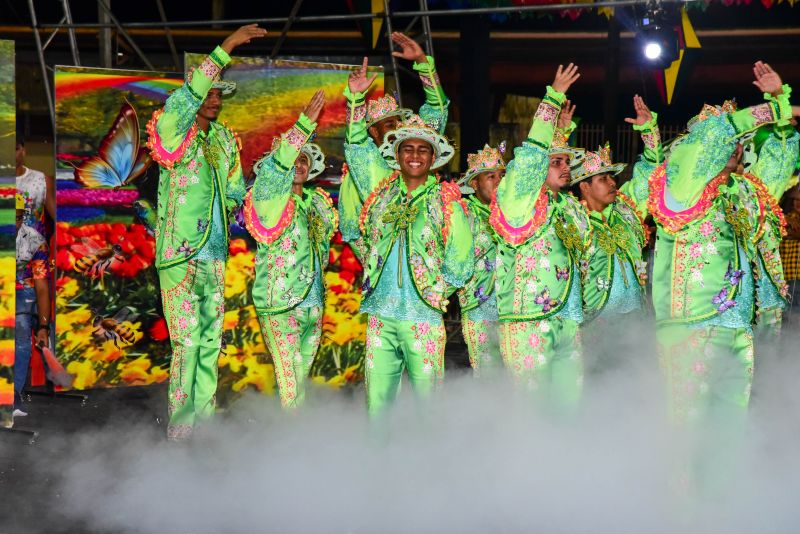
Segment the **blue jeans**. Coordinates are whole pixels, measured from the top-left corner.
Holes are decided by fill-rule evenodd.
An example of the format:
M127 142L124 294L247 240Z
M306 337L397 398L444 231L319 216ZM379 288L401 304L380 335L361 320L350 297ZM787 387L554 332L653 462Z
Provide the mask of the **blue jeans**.
M25 385L32 351L32 330L36 320L36 294L34 288L27 286L16 291L15 351L14 372L14 406L22 405L21 392Z

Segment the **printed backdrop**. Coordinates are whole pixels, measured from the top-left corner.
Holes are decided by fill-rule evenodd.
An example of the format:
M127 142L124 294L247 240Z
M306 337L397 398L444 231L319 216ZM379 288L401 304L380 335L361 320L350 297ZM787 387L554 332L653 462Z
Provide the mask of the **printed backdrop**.
M15 190L15 146L16 126L15 103L15 57L13 41L0 40L0 423L8 427L11 423L11 414L13 406L13 382L15 303L15 208L14 200Z
M144 125L173 89L181 84L183 75L67 67L56 68L58 214L56 256L56 354L68 371L75 376L75 389L124 385L141 385L166 381L170 352L167 329L161 310L154 261L154 238L148 229L158 178L158 167L153 163L139 176L130 170L136 157L136 143L145 144ZM343 89L349 71L339 65L235 58L225 77L239 82L237 92L225 101L221 119L242 136L243 160L246 176L255 160L271 145L272 138L289 128L316 89L325 88L328 101L316 141L327 151L329 167L324 184L334 187L341 167L344 115ZM231 227L230 255L226 275L225 349L220 356L219 401L224 403L248 388L271 394L275 388L273 365L262 339L252 303L255 242L235 222ZM337 233L331 252L331 266L325 276L328 288L322 346L312 369L312 380L336 387L357 384L362 378L365 321L358 314L360 265ZM87 166L104 169L102 184L82 179ZM147 157L137 160L147 165Z

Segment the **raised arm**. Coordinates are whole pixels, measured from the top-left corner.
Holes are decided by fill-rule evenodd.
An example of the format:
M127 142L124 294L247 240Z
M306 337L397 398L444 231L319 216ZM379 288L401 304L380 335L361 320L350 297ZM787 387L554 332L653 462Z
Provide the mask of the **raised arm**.
M765 103L740 110L731 114L731 121L736 131L737 137L766 124L774 123L779 127L788 126L792 118L792 110L789 100L791 89L788 85L784 85L780 77L768 64L759 61L754 64L753 70L755 78L754 85L764 93Z
M492 216L493 226L503 238L513 243L525 233L525 228L530 226L536 211L536 204L547 176L549 164L549 151L557 124L558 115L565 100L565 92L579 76L576 65L571 64L565 69L560 65L552 86L547 86L547 92L536 111L528 137L514 152L514 158L507 166L505 176L498 188L495 199L492 203Z
M418 73L426 95L426 100L419 110L420 117L429 125L441 133L444 133L448 117L448 110L450 102L443 90L436 70L434 61L431 56L426 56L419 44L408 36L399 32L395 32L391 35L392 40L399 50L393 52L393 56L414 62L413 69Z
M241 27L226 38L220 46L216 47L190 75L183 85L171 94L162 110L157 111L154 116L155 126L149 125L150 143L156 160L163 164L170 165L179 160L182 155L182 145L195 121L195 117L214 81L221 71L231 60L229 54L239 45L249 43L251 39L265 36L267 31L254 24Z
M636 114L636 118L626 118L625 121L633 126L634 130L639 131L641 136L644 147L643 151L633 168L632 179L621 186L620 191L633 201L634 207L642 218L647 216L647 202L649 195L649 178L656 167L662 163L664 158L659 129L657 123L657 114L650 111L647 105L639 95L634 95L633 104Z
M367 58L365 57L362 66L351 72L344 93L347 100L347 117L345 147L345 158L348 165L350 176L360 198L365 199L380 182L384 178L390 175L392 171L382 157L378 148L368 135L366 125L366 92L377 76L367 77Z
M758 159L750 171L760 179L776 202L780 200L784 192L789 188L798 157L798 150L800 135L792 126L778 126L764 142L758 154Z
M316 121L324 104L324 92L319 90L300 115L296 123L281 137L277 148L257 164L258 170L252 190L253 206L262 225L267 228L274 228L284 219L292 217L289 213L291 192L295 173L295 162L302 148L316 129Z

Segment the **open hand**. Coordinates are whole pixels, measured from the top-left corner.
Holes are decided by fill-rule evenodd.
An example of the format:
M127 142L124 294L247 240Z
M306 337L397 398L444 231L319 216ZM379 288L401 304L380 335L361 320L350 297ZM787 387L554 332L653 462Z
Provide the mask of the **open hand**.
M567 129L571 125L572 119L576 106L572 104L570 100L567 99L563 104L558 118L558 122L557 127L560 129Z
M638 94L633 97L633 104L636 114L636 118L624 118L625 122L635 125L641 126L652 120L652 114L642 98Z
M316 122L325 104L325 96L324 91L320 89L313 96L302 112L313 122Z
M397 32L392 32L391 38L395 45L399 47L401 50L392 52L392 55L396 57L420 63L427 63L427 58L421 46L415 41L403 33Z
M756 79L753 83L761 91L772 95L776 97L782 93L782 82L780 76L767 64L761 61L759 61L754 64L753 71Z
M226 38L222 43L221 47L226 53L230 54L234 49L242 44L249 43L251 39L257 38L261 38L267 35L267 30L261 28L256 24L249 24L239 28Z
M561 93L566 93L570 86L581 76L578 72L578 67L571 62L565 69L562 65L559 65L553 82L551 85L554 90Z
M348 85L351 93L355 94L358 93L364 93L370 87L377 77L379 75L375 74L370 78L367 78L368 57L364 57L362 66L361 66L350 73L348 80Z

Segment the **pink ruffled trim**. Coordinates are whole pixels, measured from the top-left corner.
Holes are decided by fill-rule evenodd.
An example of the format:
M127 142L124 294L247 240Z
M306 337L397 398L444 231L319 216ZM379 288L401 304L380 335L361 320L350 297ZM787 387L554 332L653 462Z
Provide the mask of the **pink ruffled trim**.
M339 222L339 217L338 210L334 206L331 195L326 191L318 186L315 191L320 194L324 200L327 206L331 210L333 217L333 225L331 233L330 231L329 239L331 239L333 235L338 230Z
M516 227L510 224L506 219L496 200L496 190L493 195L490 207L491 211L489 220L490 224L500 236L504 238L510 245L519 245L523 243L535 233L546 220L549 201L548 195L545 186L542 186L535 204L533 217L526 224L521 227Z
M650 194L648 201L648 209L658 223L669 233L676 233L690 223L704 217L715 200L720 195L719 187L727 181L728 177L724 175L719 175L708 183L698 201L691 207L680 212L676 212L668 208L664 199L666 186L666 162L655 169L649 178Z
M162 108L154 112L151 120L147 123L146 128L148 135L148 139L146 145L150 150L153 160L167 169L172 169L175 163L181 160L186 150L194 140L198 131L197 123L193 124L183 141L174 151L170 151L164 148L157 130L157 122L164 110Z
M275 226L271 228L265 227L261 222L252 200L252 190L247 193L244 202L244 211L245 225L248 231L257 242L268 245L276 241L291 223L294 217L295 209L295 203L293 198L290 198L279 220Z
M441 182L441 197L443 205L444 218L443 237L443 244L446 246L449 234L453 212L452 202L457 202L461 207L465 215L467 214L467 208L460 191L459 187L454 182Z

